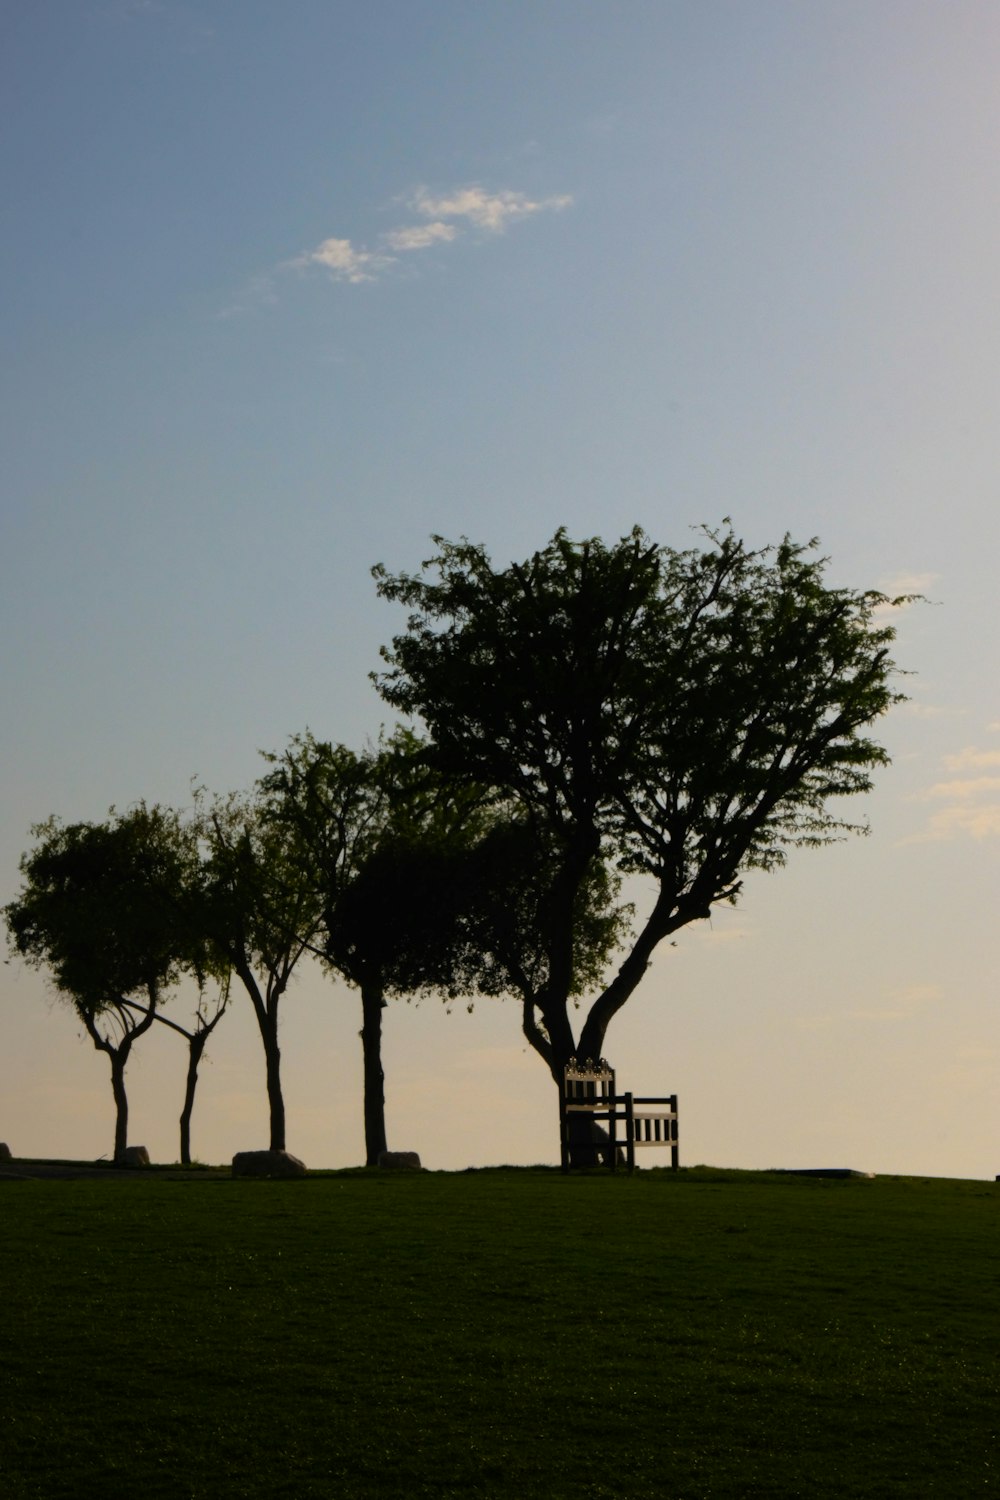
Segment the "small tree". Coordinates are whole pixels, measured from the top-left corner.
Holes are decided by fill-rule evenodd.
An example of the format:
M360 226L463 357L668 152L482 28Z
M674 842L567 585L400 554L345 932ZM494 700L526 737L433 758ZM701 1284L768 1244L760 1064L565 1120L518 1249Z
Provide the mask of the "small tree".
M286 1149L285 1107L281 1081L278 1030L280 1003L300 959L314 948L322 912L310 855L293 825L271 818L259 787L249 795L234 794L209 801L200 795L196 825L202 852L196 922L216 966L234 971L252 1003L264 1050L271 1150Z
M107 822L64 825L54 818L34 828L37 846L20 860L24 884L18 898L4 909L11 948L33 966L48 971L58 992L70 1000L94 1045L109 1058L116 1113L114 1159L121 1162L127 1146L128 1114L125 1069L134 1044L152 1027L169 989L187 972L204 973L204 954L186 919L187 895L195 875L197 858L193 840L173 811L141 804L126 814L110 813Z
M161 1011L157 1011L156 1022L185 1038L188 1044L188 1063L185 1080L184 1102L179 1122L180 1139L179 1146L179 1159L182 1165L191 1165L191 1126L200 1066L209 1039L227 1009L231 991L228 972L223 978L213 1005L207 1003L203 987L199 989L193 1027L183 1025ZM129 1009L136 1010L132 1002L128 1002Z
M294 829L297 844L308 849L322 905L322 924L318 952L326 967L358 989L362 1006L363 1097L366 1163L374 1166L386 1147L384 1067L382 1061L382 1019L388 996L410 996L450 988L457 926L454 892L456 850L467 847L476 829L477 794L463 786L446 784L425 763L418 738L400 730L363 754L306 735L295 737L281 756L268 756L273 769L261 781L269 817Z
M407 630L382 652L389 669L376 680L390 705L426 722L441 771L499 789L516 800L553 853L538 909L545 963L543 983L525 995L524 1033L559 1083L570 1056L600 1057L609 1023L638 985L657 945L686 924L708 916L714 903L737 901L745 869L777 869L792 846L819 846L863 827L834 817L827 802L871 789L871 771L889 758L864 730L902 696L891 688L893 631L875 611L891 602L878 592L828 587L814 543L750 550L729 530L705 533L706 546L682 552L654 545L637 529L615 545L571 541L562 530L526 563L496 570L483 547L435 538L439 550L417 577L374 569L380 595L410 608ZM581 892L602 862L650 878L654 895L616 974L599 988L575 1036L568 1007L577 968L575 920Z

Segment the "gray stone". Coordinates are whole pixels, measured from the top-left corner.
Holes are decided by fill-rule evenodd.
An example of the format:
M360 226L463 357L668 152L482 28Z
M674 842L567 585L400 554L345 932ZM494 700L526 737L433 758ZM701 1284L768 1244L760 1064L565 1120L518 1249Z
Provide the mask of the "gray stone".
M128 1168L144 1168L150 1166L150 1158L146 1146L130 1146L125 1149L120 1166Z
M12 1161L12 1154L9 1146L5 1143L0 1142L0 1161Z
M307 1170L303 1162L286 1151L259 1150L237 1153L232 1160L232 1177L291 1178L305 1176Z
M421 1170L420 1156L416 1152L394 1151L384 1151L379 1154L378 1162L379 1168L410 1170Z

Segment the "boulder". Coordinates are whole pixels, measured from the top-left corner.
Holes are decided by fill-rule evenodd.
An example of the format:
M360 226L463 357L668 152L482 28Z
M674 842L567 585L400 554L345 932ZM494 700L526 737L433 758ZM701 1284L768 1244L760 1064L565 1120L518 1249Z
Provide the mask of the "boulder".
M232 1160L232 1177L292 1178L305 1176L307 1170L303 1162L286 1151L259 1150L237 1153Z
M144 1168L150 1166L150 1158L146 1146L130 1146L125 1149L120 1165L126 1168Z
M421 1164L419 1154L415 1152L397 1151L384 1151L379 1154L378 1165L381 1168L400 1170L421 1170Z
M12 1154L9 1146L5 1143L0 1142L0 1161L12 1161Z

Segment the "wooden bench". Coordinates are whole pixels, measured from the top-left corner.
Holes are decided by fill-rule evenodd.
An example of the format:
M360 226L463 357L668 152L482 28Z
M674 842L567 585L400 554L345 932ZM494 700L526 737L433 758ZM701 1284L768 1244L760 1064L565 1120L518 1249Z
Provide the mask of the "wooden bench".
M572 1122L583 1116L606 1130L606 1140L595 1142L595 1153L613 1171L622 1161L630 1173L634 1170L636 1148L663 1146L671 1150L671 1166L675 1171L679 1166L677 1095L653 1097L616 1093L614 1070L602 1059L579 1062L573 1057L565 1068L560 1103L561 1166L564 1172L570 1170Z

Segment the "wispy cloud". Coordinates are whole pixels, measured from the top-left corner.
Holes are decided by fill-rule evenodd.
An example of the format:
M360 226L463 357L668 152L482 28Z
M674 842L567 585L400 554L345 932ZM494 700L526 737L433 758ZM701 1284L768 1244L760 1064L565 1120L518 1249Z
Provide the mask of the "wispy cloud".
M371 280L390 263L392 257L355 247L349 239L332 237L325 240L313 250L297 257L288 264L292 267L300 270L313 265L321 266L331 273L334 279L356 284Z
M916 800L943 803L930 817L923 829L906 839L905 843L951 840L962 836L979 840L1000 836L1000 774L973 774L968 776L954 775L934 783L916 795ZM1000 770L1000 750L983 750L973 744L943 757L944 767L949 772L988 772Z
M1000 791L1000 777L985 776L963 779L957 779L936 783L924 791L921 795L924 799L946 798L952 800L966 800L977 797L985 793L989 794Z
M386 244L395 251L406 252L426 248L436 243L449 242L455 239L458 231L455 225L438 220L428 224L407 226L390 231L383 237Z
M568 195L536 200L521 192L507 190L491 194L479 186L473 185L436 197L423 187L417 189L410 201L412 208L424 217L443 220L467 220L478 228L501 234L511 222L548 210L561 210L571 205L573 199Z
M479 185L469 185L435 195L423 185L399 200L417 216L417 222L401 224L377 236L371 248L346 237L331 237L286 263L286 268L305 270L316 267L326 270L335 281L357 284L376 280L403 256L437 246L449 245L473 230L492 236L500 235L513 223L544 212L564 210L573 202L569 194L534 200L523 192L507 189L491 193Z
M981 805L960 803L940 810L933 814L923 832L905 842L943 841L965 836L980 841L987 838L1000 837L1000 803L990 803Z
M961 716L966 713L966 709L931 704L912 700L900 706L899 711L918 718L932 718Z
M880 585L881 591L892 597L924 593L940 575L933 572L902 572L886 578Z
M971 745L954 754L944 756L945 767L950 771L958 771L991 767L1000 767L1000 750L981 750Z
M324 271L334 282L355 285L376 282L408 256L418 252L447 247L465 237L473 243L502 235L512 224L539 214L567 209L573 201L569 194L535 199L520 191L507 189L491 192L476 183L435 194L422 185L394 200L397 207L405 206L416 221L401 223L377 235L369 245L343 235L333 235L265 273L249 278L240 294L217 314L221 318L235 317L276 301L275 282L280 273Z

